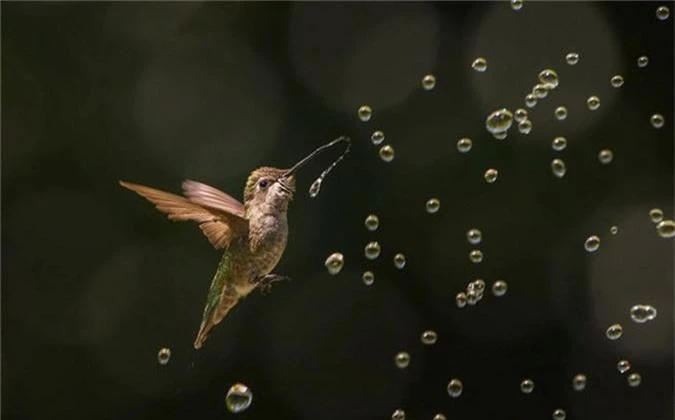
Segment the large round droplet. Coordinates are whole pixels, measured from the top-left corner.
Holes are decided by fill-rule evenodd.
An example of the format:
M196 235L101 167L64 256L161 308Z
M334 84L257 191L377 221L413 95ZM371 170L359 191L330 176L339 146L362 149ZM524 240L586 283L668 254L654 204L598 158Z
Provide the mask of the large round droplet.
M330 275L336 275L340 272L343 267L344 263L344 259L343 254L337 252L330 255L325 261L325 265Z
M383 131L377 130L372 133L371 137L371 141L373 145L378 145L382 143L384 141L385 137Z
M586 388L587 379L586 375L582 374L579 374L575 375L572 381L572 386L575 391L582 391Z
M374 273L371 271L367 271L362 274L362 280L363 282L366 286L370 286L374 283L375 277Z
M525 379L520 383L520 388L521 392L525 394L529 394L533 391L535 386L534 382L530 379Z
M503 131L505 132L495 133L494 132L493 137L498 140L503 140L507 138L508 133L507 131Z
M467 295L463 292L459 292L456 296L456 304L458 308L463 308L467 303Z
M640 56L637 60L637 64L639 68L644 68L648 65L649 61L648 57L646 56Z
M615 340L619 339L622 335L623 331L623 329L621 325L617 323L612 325L607 328L606 333L607 338L611 340Z
M595 96L592 96L587 99L587 106L589 110L597 110L600 106L600 101L599 97Z
M484 175L484 178L487 183L493 183L497 180L498 176L498 171L495 169L490 168L486 171Z
M649 211L649 216L652 222L654 223L658 223L662 221L664 216L663 211L659 208L654 208Z
M392 414L391 419L394 420L405 420L406 417L405 412L405 411L401 409L396 409Z
M381 248L378 242L372 241L374 242L369 242L366 246L364 252L367 259L373 260L379 257L381 250Z
M400 351L402 352L397 353L394 358L395 364L399 369L403 369L408 367L411 359L410 354L404 351Z
M516 11L521 10L523 6L524 2L523 0L510 0L510 4L512 9Z
M553 89L557 87L559 83L559 79L557 73L553 70L549 69L545 69L540 72L538 77L540 82L549 89Z
M486 59L482 57L478 57L474 61L473 60L472 67L475 71L482 72L486 71L487 67L487 61Z
M660 114L653 114L650 118L650 122L653 127L657 129L659 129L663 127L665 121L663 116Z
M554 409L552 416L553 420L565 420L566 418L566 414L565 410L561 409L556 409L555 411Z
M476 279L468 284L467 289L468 290L474 290L481 294L484 292L486 285L485 281L482 279Z
M406 263L406 259L405 255L401 253L397 253L394 257L393 262L394 260L394 266L399 270L404 268Z
M251 404L253 396L251 391L245 384L238 383L231 386L226 395L225 402L228 410L233 413L239 413L247 409Z
M566 172L566 166L563 160L561 159L554 159L551 163L551 169L553 174L558 178L562 178L565 176Z
M357 114L359 118L362 122L366 122L370 120L372 116L372 111L371 107L367 105L362 105L358 110Z
M528 108L532 108L537 105L537 98L534 94L530 93L531 94L527 94L525 98L525 103Z
M518 129L520 133L525 134L529 134L532 128L532 124L530 120L526 119L518 123Z
M366 228L370 231L374 231L378 229L379 225L379 219L377 215L371 214L366 217L366 218L364 223Z
M462 393L463 389L463 385L461 381L456 378L454 378L449 381L447 388L447 391L450 396L454 398L455 398L459 397Z
M480 250L475 249L477 250L472 250L469 255L469 258L471 262L477 264L482 262L483 258L483 252Z
M427 213L432 214L437 213L440 208L440 203L439 199L435 198L430 198L426 203L426 209Z
M628 376L627 381L628 385L631 387L638 387L641 383L641 375L638 373L633 373Z
M425 75L422 80L422 86L424 90L433 90L436 84L436 79L434 75L428 74L430 75Z
M468 231L466 235L468 242L474 245L476 245L480 243L482 239L482 234L480 230L475 228L473 228Z
M667 20L670 12L668 7L666 6L659 6L656 10L656 17L660 20Z
M556 151L561 151L565 149L567 145L567 142L565 137L557 137L553 139L552 144L552 149Z
M421 342L425 345L431 345L435 344L438 338L438 336L436 332L432 330L427 330L422 333L421 338Z
M656 228L659 236L666 239L675 237L675 222L672 220L663 220L657 224Z
M481 294L478 292L474 290L469 290L466 294L466 303L470 306L472 306L476 304L480 299Z
M160 365L164 365L168 364L169 361L171 356L171 350L168 348L162 348L158 351L157 356L157 360Z
M457 148L460 153L466 153L470 151L472 147L472 140L469 138L461 138L457 143Z
M560 121L565 120L568 114L566 107L562 106L560 106L555 109L554 114L555 118Z
M528 114L527 110L520 108L514 112L514 120L517 122L521 122L527 119L528 119Z
M578 53L575 52L571 52L566 55L565 59L568 65L576 65L579 61L580 57Z
M608 149L602 149L598 154L598 160L601 164L606 165L610 164L613 160L614 155L613 154L612 150Z
M496 133L500 133L506 131L511 127L513 120L513 116L511 112L506 108L502 108L491 113L486 119L485 124L487 131L493 134Z
M584 243L584 247L587 252L595 252L599 249L600 245L600 239L597 235L592 235L587 238Z
M620 360L617 364L617 370L622 374L630 370L631 366L629 361L627 360Z
M493 283L492 288L492 292L494 296L499 297L504 296L507 291L508 286L506 282L502 280L498 280Z
M394 160L395 154L394 148L390 145L385 145L380 148L379 153L380 157L383 161L388 163Z
M631 317L633 321L639 323L644 323L653 320L657 315L657 311L654 307L650 305L639 304L631 307L630 312Z
M541 99L545 98L548 94L549 89L546 85L542 84L538 84L534 86L532 90L532 94L539 99Z
M610 82L611 86L615 88L617 88L621 87L624 83L624 78L620 75L615 75L611 77Z

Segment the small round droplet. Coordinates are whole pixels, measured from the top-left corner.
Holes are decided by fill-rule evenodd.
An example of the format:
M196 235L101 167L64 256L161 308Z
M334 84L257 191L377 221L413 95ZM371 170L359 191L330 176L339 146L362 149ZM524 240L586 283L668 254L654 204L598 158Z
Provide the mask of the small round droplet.
M467 285L467 290L474 290L480 294L484 292L486 285L485 281L482 279L477 279L471 282L470 282L468 286Z
M555 118L560 121L564 120L567 118L568 112L565 106L560 106L555 109L554 114Z
M653 127L657 129L659 129L663 127L665 120L664 122L664 117L660 114L653 114L650 118L650 122Z
M463 385L461 381L456 378L454 378L449 381L447 388L447 391L450 396L454 398L455 398L459 397L462 393L463 389Z
M648 65L649 61L649 58L646 56L640 56L637 60L637 64L639 68L644 68Z
M398 353L397 353L394 358L395 364L399 369L403 369L408 367L410 362L411 357L410 357L409 353L405 352L406 351L402 351Z
M528 108L533 108L537 103L537 98L534 94L530 93L531 94L527 94L525 98L525 103Z
M492 292L494 296L499 297L503 296L506 294L508 286L506 282L502 280L498 280L493 283L492 288Z
M631 387L638 387L641 383L641 375L638 373L633 373L628 376L627 381L628 385Z
M226 395L225 402L228 410L233 413L239 413L247 409L251 404L253 395L249 388L246 385L238 383L231 386Z
M553 70L549 69L545 69L540 72L538 77L540 82L549 89L553 89L557 87L559 83L559 79L557 73Z
M484 175L484 178L487 183L493 183L497 180L498 176L498 171L495 169L490 168L486 171Z
M675 222L672 220L664 220L659 222L656 227L658 235L663 238L667 239L675 237Z
M380 157L383 161L388 163L394 160L395 154L394 148L390 145L385 145L380 148L379 153Z
M522 0L510 0L511 8L516 11L521 10L523 6L524 1Z
M446 416L445 415L441 413L437 413L433 418L433 420L447 420Z
M482 234L480 230L475 228L473 228L468 231L466 235L467 239L470 244L476 245L480 243L482 239Z
M469 255L469 257L470 261L476 264L481 263L483 259L483 252L480 250L475 249L477 250L472 250Z
M521 392L525 394L529 394L533 391L535 386L534 382L530 379L525 379L520 383L520 388Z
M621 87L624 83L624 78L620 75L615 75L610 79L610 83L612 87L617 88Z
M401 253L397 253L394 257L393 261L396 268L400 270L404 268L406 263L406 259L405 255Z
M474 290L469 290L466 294L467 299L466 302L469 306L472 306L476 304L480 298L481 294L478 292Z
M309 193L310 197L314 198L315 197L319 194L323 178L319 177L312 183L309 189Z
M373 214L369 214L366 218L364 223L366 228L370 231L374 231L378 229L379 225L379 217Z
M362 280L363 282L366 286L370 286L374 283L375 277L374 273L371 271L367 271L362 274Z
M666 6L661 6L656 9L656 15L659 20L667 20L670 12L668 7Z
M612 340L616 340L620 338L622 336L623 330L622 326L619 324L614 324L610 326L609 326L607 330L606 331L606 335L608 339Z
M565 59L568 65L575 65L579 62L579 58L580 58L579 54L574 52L571 52L566 55Z
M440 203L439 199L435 198L430 198L426 203L426 209L427 213L432 214L437 213L440 208Z
M435 344L438 338L438 336L436 332L432 330L427 330L422 333L421 338L421 342L425 345L431 345Z
M391 419L394 420L405 420L406 416L405 411L401 409L396 409L392 414Z
M553 420L565 420L566 416L566 414L565 410L561 409L556 409L555 411L554 409L552 416Z
M371 141L373 145L378 145L382 143L384 141L385 137L383 131L377 130L372 133L371 137Z
M620 360L617 364L617 370L622 374L630 370L631 368L630 362L627 360Z
M340 272L343 267L344 263L344 256L340 253L337 252L330 255L326 260L325 265L330 275L336 275Z
M587 379L586 375L582 374L578 374L576 375L575 375L572 381L572 385L574 390L577 391L582 391L586 388Z
M566 172L566 166L563 160L561 159L554 159L551 163L551 169L553 174L558 178L562 178L565 176Z
M433 90L436 84L436 79L434 75L428 74L430 75L425 75L422 80L422 86L424 90Z
M525 120L528 119L528 114L527 110L520 108L514 112L514 118L516 122L520 122Z
M493 134L502 132L506 131L511 127L513 120L513 115L507 108L503 108L492 112L486 119L485 124L487 131Z
M373 241L368 243L365 248L365 255L367 259L372 260L373 260L379 257L381 250L381 248L378 242Z
M533 87L532 94L539 99L541 99L545 98L548 94L549 89L546 85L542 84L538 84Z
M654 208L650 210L649 215L650 218L653 223L658 223L662 221L664 216L663 211L658 208Z
M487 61L484 57L479 57L474 60L472 64L472 67L475 71L482 72L486 71L487 67Z
M463 292L459 292L456 296L456 304L458 308L463 308L467 303L467 295Z
M460 153L466 153L470 151L472 147L472 140L469 138L461 138L457 143L457 148Z
M612 235L616 235L618 232L618 228L617 226L613 226L610 228L610 232Z
M657 315L657 310L653 306L649 305L638 304L631 307L630 312L631 317L634 322L639 323L644 323L653 320Z
M599 249L600 245L600 239L597 235L593 235L588 237L585 241L584 246L585 250L590 253L595 252Z
M363 105L358 109L358 113L357 113L359 118L362 122L366 122L370 120L372 116L372 111L371 107L367 105Z
M565 149L567 145L567 142L565 137L556 137L552 142L552 149L556 151L561 151Z
M601 164L606 165L610 164L613 160L614 155L613 154L612 150L608 149L602 149L598 154L598 160Z
M170 359L171 355L171 350L168 348L162 348L158 351L157 356L157 360L160 365L167 365Z
M518 124L518 129L520 133L525 134L529 134L532 128L532 124L530 120L527 119L522 121Z
M596 96L592 96L587 99L587 106L589 110L597 110L600 106L600 99Z

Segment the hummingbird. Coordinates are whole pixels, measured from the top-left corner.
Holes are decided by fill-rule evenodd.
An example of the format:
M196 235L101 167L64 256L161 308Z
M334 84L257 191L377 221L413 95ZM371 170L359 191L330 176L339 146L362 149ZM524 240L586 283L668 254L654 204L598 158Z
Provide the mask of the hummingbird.
M349 151L350 139L343 136L318 148L289 169L281 169L273 167L261 167L252 171L247 179L243 194L243 203L222 191L198 181L186 180L182 183L183 196L141 185L119 180L120 185L140 195L152 203L172 221L195 221L215 249L224 251L211 283L203 313L200 327L193 345L196 350L201 348L212 330L230 311L240 301L257 288L264 294L270 291L272 283L291 279L287 276L271 273L283 255L288 239L288 226L287 213L289 204L295 192L295 172L323 150L345 140L348 145L346 151L311 185L310 196L316 196L322 179Z

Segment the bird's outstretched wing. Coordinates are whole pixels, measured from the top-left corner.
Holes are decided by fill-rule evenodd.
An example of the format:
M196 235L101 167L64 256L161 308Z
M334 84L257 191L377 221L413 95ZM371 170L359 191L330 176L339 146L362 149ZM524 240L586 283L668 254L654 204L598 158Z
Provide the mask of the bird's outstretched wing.
M142 185L119 181L120 185L138 194L154 204L159 211L166 213L169 219L175 221L184 221L189 220L197 222L211 244L217 249L225 249L234 238L248 234L248 220L244 218L244 206L238 201L225 193L207 185L193 181L185 181L183 186L187 197L181 196Z

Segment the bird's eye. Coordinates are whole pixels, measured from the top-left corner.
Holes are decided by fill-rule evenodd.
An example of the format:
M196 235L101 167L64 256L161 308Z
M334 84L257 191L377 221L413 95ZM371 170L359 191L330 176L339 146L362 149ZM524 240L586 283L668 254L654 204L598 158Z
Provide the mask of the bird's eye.
M259 187L262 188L266 188L268 185L268 180L264 179L259 182Z

